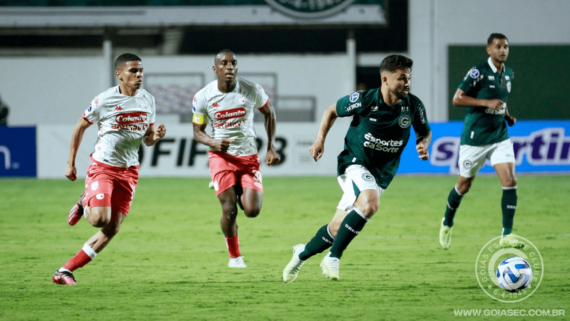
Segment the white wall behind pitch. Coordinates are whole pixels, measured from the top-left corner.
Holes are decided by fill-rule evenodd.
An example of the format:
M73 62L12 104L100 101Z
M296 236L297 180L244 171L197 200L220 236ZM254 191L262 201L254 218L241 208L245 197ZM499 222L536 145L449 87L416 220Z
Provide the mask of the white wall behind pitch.
M10 106L9 125L65 124L75 124L92 99L99 93L103 91L105 82L102 76L103 61L102 57L76 57L54 58L36 57L30 58L2 57L0 61L0 96Z
M92 99L112 85L104 72L103 57L87 57L75 58L0 58L0 93L10 108L9 125L75 124ZM349 78L352 65L345 54L337 55L238 55L238 67L240 73L276 73L279 96L315 96L317 105L317 120L325 109L339 98L352 92L354 87ZM145 73L205 73L207 83L216 79L212 69L214 56L157 56L153 57L142 57ZM173 122L173 117L165 117L166 122ZM159 115L156 122L163 121Z

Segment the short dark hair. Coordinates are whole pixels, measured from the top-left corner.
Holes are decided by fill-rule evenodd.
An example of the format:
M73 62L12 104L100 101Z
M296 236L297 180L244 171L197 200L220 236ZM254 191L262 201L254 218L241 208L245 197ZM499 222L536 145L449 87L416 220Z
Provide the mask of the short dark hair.
M215 55L214 63L215 62L216 64L217 57L219 54L226 53L230 53L234 55L235 56L237 55L232 51L228 49L224 49L220 51Z
M131 61L141 61L142 63L142 59L136 55L134 54L129 53L125 53L116 58L115 63L115 69L117 70L128 62Z
M400 55L392 55L385 57L382 61L380 65L380 74L384 71L394 72L399 69L412 69L413 64L413 60L404 56Z
M493 44L492 43L495 38L496 39L506 39L508 42L508 38L503 34L499 33L492 33L489 37L487 41L487 45Z

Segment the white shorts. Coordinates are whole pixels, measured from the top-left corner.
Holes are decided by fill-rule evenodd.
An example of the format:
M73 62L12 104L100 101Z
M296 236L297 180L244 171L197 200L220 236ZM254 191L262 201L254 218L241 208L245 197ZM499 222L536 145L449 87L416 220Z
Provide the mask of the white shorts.
M459 174L464 177L469 178L475 176L480 168L484 167L486 158L489 158L492 166L502 163L515 163L515 161L513 145L510 139L505 140L495 144L480 146L460 145L459 164Z
M339 183L344 193L337 207L338 209L346 211L352 211L355 202L359 193L365 190L374 190L378 193L378 197L380 197L385 190L379 186L378 186L372 174L364 167L360 165L351 165L346 169L345 173L337 177Z

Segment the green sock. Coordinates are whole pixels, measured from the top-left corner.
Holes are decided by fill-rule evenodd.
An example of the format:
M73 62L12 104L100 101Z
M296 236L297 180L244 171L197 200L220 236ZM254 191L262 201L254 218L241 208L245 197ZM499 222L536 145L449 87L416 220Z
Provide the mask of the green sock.
M314 237L305 246L305 250L298 255L301 260L306 260L311 257L322 252L332 246L334 239L329 233L328 228L328 224L323 226L319 229Z
M512 231L514 217L517 204L516 186L513 188L503 189L503 194L501 203L503 218L503 235L509 235Z
M365 217L363 213L356 208L348 214L343 221L338 231L330 252L331 252L331 257L339 258L340 259L344 251L353 239L358 235L365 225L369 218Z
M456 186L454 186L454 187L450 192L448 198L446 210L445 214L445 218L443 224L449 227L453 227L453 219L462 199L463 195L459 194L456 188Z

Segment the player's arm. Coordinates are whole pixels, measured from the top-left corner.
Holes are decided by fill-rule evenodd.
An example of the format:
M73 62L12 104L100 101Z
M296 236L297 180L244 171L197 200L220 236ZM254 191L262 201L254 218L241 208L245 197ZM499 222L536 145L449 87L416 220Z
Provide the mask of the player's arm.
M269 99L266 104L258 110L263 114L265 119L264 123L268 138L268 144L266 156L266 165L270 166L279 164L280 158L275 151L275 141L276 119L275 112L273 107Z
M233 139L215 139L209 136L205 131L207 125L207 121L204 116L195 113L193 117L193 129L194 139L200 143L204 144L211 147L216 151L227 152L228 148L230 147L230 143L236 141Z
M427 132L427 134L423 135L422 135L414 128L416 135L416 149L418 153L421 160L428 160L429 158L429 151L428 149L432 139L432 135L431 131Z
M336 103L327 108L323 114L319 128L318 134L314 144L308 149L311 155L316 162L321 158L324 152L324 145L326 137L330 129L333 125L335 121L339 116L337 112L337 107Z
M506 121L509 126L512 126L516 124L516 118L509 114L508 109L509 108L505 108L505 116L504 116Z
M468 96L462 89L458 88L452 100L452 104L457 107L478 107L489 108L494 110L499 111L504 103L504 102L498 99L479 99Z
M77 152L82 141L83 135L86 129L92 125L92 124L84 119L82 116L77 123L74 129L71 140L70 146L70 150L68 158L66 167L65 176L72 181L75 181L76 179L77 170L75 166L75 163Z
M164 124L159 124L155 131L154 126L155 125L151 125L147 130L143 138L143 141L145 145L150 146L154 145L157 141L164 137L166 133L166 128Z

